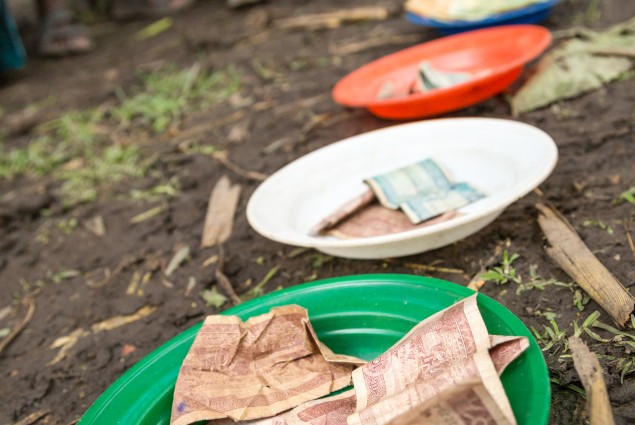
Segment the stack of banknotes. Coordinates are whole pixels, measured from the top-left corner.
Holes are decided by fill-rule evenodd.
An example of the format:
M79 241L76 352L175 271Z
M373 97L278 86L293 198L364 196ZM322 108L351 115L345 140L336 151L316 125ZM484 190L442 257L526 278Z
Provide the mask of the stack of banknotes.
M534 4L549 1L547 0L408 0L405 5L406 10L421 16L443 21L473 21L483 19L493 15L525 7Z
M526 337L489 335L474 295L422 321L390 349L368 363L354 357L335 354L319 341L303 308L292 305L272 309L270 313L252 318L244 323L236 316L211 316L207 318L184 361L177 380L174 396L171 423L175 425L186 425L205 420L220 424L248 421L250 425L310 425L315 424L370 425L399 424L458 425L478 424L515 425L516 420L499 376L509 364L530 346ZM319 398L352 384L354 388L337 395Z
M364 181L370 188L357 198L353 199L322 220L310 230L312 234L327 234L342 238L368 237L408 230L450 219L458 215L457 210L484 197L483 193L465 182L453 182L447 173L431 158L383 174L368 178Z

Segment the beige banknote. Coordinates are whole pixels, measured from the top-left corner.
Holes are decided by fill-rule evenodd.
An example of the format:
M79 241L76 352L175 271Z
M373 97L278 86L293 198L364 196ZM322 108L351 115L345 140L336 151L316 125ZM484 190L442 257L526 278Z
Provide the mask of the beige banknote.
M353 372L353 381L357 400L356 413L348 417L348 425L379 423L388 423L418 405L424 403L450 388L472 381L481 381L496 402L506 420L498 424L515 424L515 418L489 353L491 345L489 334L477 306L476 295L430 317L414 328L398 343L379 357Z
M245 322L235 316L209 316L205 321L183 363L176 383L171 421L172 425L185 425L200 421L227 418L239 421L269 417L348 386L351 381L351 372L356 365L364 364L362 360L353 357L335 354L318 340L309 321L306 310L299 306L291 305L272 309L270 313L252 318Z
M529 346L527 337L489 335L476 304L477 297L473 296L423 321L384 354L353 372L354 389L339 395L309 402L276 417L257 422L258 425L309 425L400 424L455 425L480 424L510 425L516 422L499 378L504 369Z
M342 239L364 238L392 234L426 227L446 221L454 218L462 214L456 211L450 211L436 217L415 225L409 219L403 212L389 209L382 206L378 203L374 203L365 207L359 211L328 229L323 233Z
M368 205L372 203L376 200L374 193L369 188L361 194L347 202L338 208L332 213L323 219L310 230L310 234L317 235L332 227L346 219L354 215Z

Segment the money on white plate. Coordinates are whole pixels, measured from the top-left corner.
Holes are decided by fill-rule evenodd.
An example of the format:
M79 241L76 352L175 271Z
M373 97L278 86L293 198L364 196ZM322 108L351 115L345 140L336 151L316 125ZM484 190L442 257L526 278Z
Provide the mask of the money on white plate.
M425 159L425 160L379 175L364 180L377 197L380 203L384 206L391 209L398 209L402 203L411 198L424 194L439 193L443 193L451 189L452 183L446 174L433 159Z
M397 233L429 226L446 221L461 215L457 210L449 211L434 218L425 221L415 225L410 220L402 211L394 210L383 207L378 202L374 202L355 213L342 221L337 223L328 229L324 234L334 236L340 239L350 239L371 237Z
M483 198L484 194L464 182L453 183L448 176L434 160L426 159L417 163L380 175L364 180L382 205L391 209L402 209L414 225L429 219L464 206Z
M476 190L466 183L458 183L453 185L446 192L437 192L415 196L404 201L400 206L402 210L415 225L447 212L457 209L481 199L484 195Z
M369 189L340 207L315 225L310 231L311 235L326 234L343 239L378 236L405 231L434 224L451 219L459 215L457 209L483 198L486 195L464 182L454 183L445 171L432 159L425 160L364 180Z

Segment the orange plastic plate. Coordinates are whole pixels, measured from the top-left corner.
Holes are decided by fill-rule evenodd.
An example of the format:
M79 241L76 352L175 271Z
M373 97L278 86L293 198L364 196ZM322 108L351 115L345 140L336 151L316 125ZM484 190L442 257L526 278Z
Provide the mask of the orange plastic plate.
M511 25L473 31L446 37L412 47L376 60L347 75L335 85L332 94L335 101L349 107L364 107L377 116L390 119L411 119L437 115L469 106L496 95L513 83L520 75L525 64L542 53L551 42L551 34L546 28L533 25ZM441 71L470 73L474 76L465 82L449 87L387 99L378 99L378 93L389 80L395 93L407 93L415 81L419 64L428 60L432 66Z

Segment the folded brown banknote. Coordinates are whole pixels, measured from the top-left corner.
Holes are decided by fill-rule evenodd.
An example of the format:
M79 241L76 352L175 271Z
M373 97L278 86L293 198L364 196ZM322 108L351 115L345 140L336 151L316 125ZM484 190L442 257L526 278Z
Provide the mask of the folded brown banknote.
M374 360L353 371L353 389L341 394L305 403L288 412L254 423L258 425L359 424L379 425L388 424L464 425L472 424L513 425L516 421L499 377L506 367L530 346L526 337L489 335L477 306L475 295L424 320L392 347Z
M184 425L206 420L229 418L239 421L269 417L348 386L351 382L351 373L355 366L363 364L362 360L348 356L335 354L318 340L309 321L306 310L298 306L290 305L272 309L270 313L251 318L245 322L235 316L209 316L205 321L183 363L177 380L172 410L171 424Z

